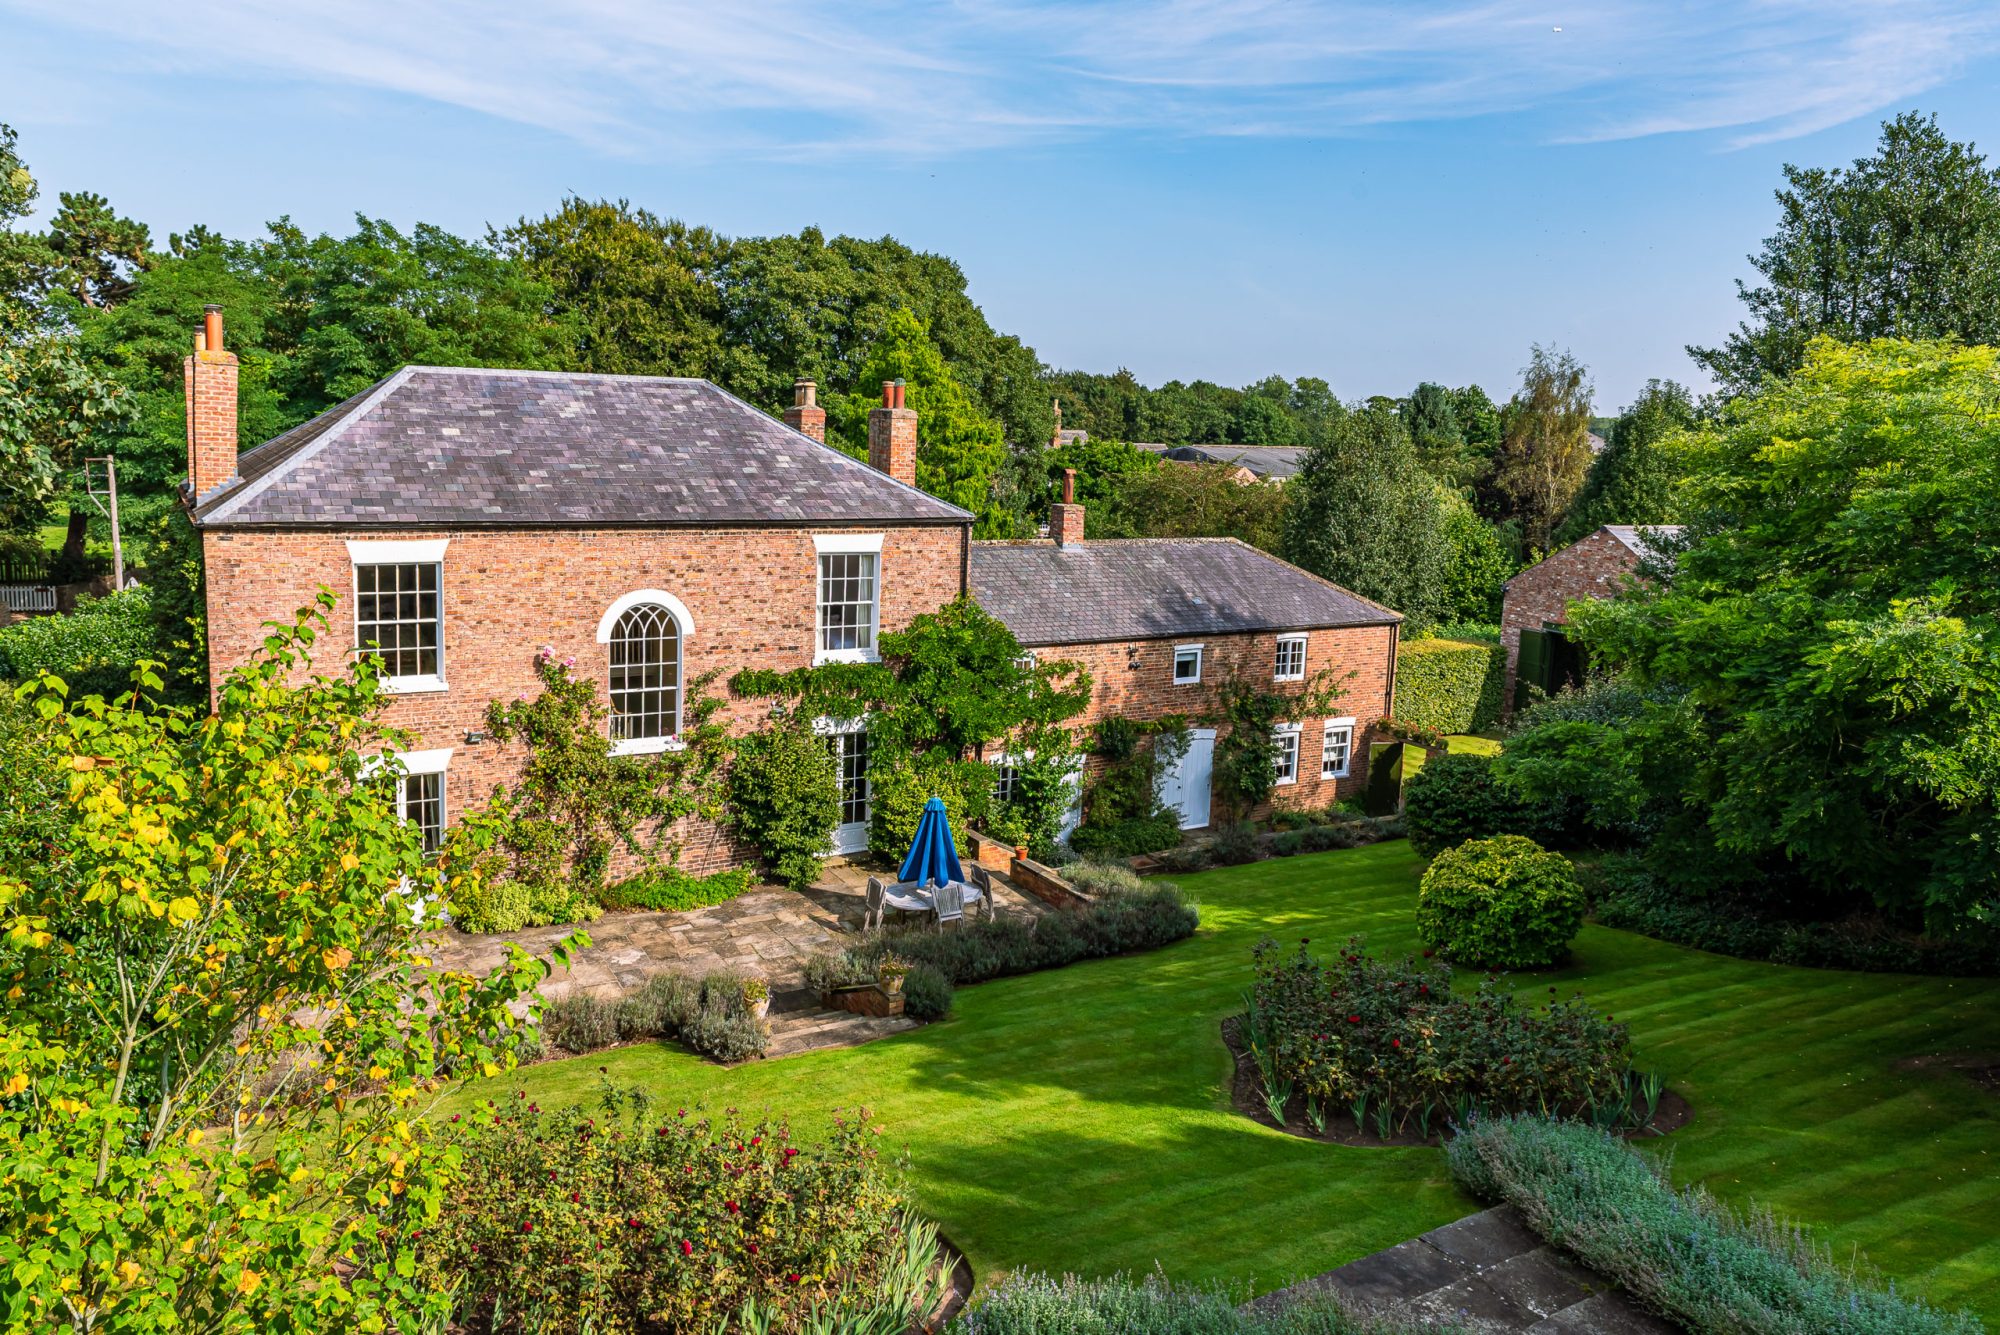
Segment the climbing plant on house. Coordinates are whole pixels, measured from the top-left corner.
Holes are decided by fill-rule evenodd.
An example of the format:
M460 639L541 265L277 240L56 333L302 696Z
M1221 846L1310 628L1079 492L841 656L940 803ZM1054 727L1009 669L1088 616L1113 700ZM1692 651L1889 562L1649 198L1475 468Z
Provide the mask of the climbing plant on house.
M725 726L715 717L723 702L709 692L717 673L695 677L684 693L679 746L654 755L617 754L609 738L608 709L591 680L573 675L574 663L545 647L537 654L536 669L544 688L538 697L489 704L486 723L497 741L524 741L529 750L517 786L497 792L495 803L509 815L504 836L510 879L526 889L532 903L528 918L550 923L594 916L614 851L621 846L645 861L678 861L677 824L689 817L716 819L722 814L721 779L731 746Z
M1270 799L1274 790L1279 749L1276 726L1282 721L1297 721L1330 713L1354 674L1323 670L1295 689L1281 691L1259 684L1234 679L1223 683L1215 706L1201 720L1217 729L1212 772L1212 792L1220 815L1229 822L1244 820L1252 810Z

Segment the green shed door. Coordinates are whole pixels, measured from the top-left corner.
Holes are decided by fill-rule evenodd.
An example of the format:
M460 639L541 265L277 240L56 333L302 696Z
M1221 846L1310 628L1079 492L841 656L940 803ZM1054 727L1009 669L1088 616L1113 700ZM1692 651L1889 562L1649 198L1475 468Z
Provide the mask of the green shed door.
M1513 705L1517 709L1524 707L1532 699L1528 691L1531 686L1546 693L1550 693L1551 659L1551 633L1545 630L1523 629L1520 633Z

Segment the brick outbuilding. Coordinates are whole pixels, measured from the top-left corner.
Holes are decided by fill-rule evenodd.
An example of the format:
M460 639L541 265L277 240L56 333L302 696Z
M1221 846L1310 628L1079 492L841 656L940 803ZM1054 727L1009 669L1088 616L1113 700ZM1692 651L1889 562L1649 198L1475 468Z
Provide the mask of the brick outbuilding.
M1501 621L1503 645L1507 656L1504 700L1509 713L1522 702L1528 684L1548 694L1581 681L1583 666L1580 654L1563 633L1571 601L1612 597L1628 582L1640 575L1643 563L1659 560L1680 526L1607 525L1515 575L1505 586Z

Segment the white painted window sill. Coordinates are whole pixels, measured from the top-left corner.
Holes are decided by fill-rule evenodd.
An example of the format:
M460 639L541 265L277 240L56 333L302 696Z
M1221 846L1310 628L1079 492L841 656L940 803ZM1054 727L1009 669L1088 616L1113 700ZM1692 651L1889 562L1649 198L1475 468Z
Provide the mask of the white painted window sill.
M1274 786L1289 786L1297 784L1297 779L1295 775L1291 777L1279 777L1274 780Z
M1320 777L1325 780L1344 778L1349 776L1350 771L1346 769L1331 772L1323 770Z
M875 663L880 661L879 654L875 649L855 649L851 650L822 650L815 653L813 665L817 666L833 663Z
M388 692L400 695L445 692L449 685L439 676L390 677L382 679L382 688Z
M679 736L626 739L614 741L611 750L613 755L635 755L677 752L686 749L686 744Z

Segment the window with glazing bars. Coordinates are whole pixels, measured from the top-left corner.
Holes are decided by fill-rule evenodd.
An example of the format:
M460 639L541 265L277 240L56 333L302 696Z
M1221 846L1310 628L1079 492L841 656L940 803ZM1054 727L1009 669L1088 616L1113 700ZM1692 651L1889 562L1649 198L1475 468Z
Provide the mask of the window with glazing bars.
M840 825L864 824L869 818L868 741L863 731L839 735L838 750L841 810Z
M679 731L681 646L678 623L666 608L652 604L639 604L622 613L610 636L608 692L611 706L610 735L614 741L674 737Z
M421 832L423 852L428 856L437 853L441 846L444 826L443 795L443 774L439 772L405 774L402 778L402 813L404 818L417 826Z
M1353 733L1353 725L1329 723L1324 730L1323 739L1321 774L1323 778L1345 777L1349 770Z
M1305 636L1283 636L1277 640L1274 678L1281 681L1300 680L1304 678L1307 642Z
M819 647L822 652L873 652L875 643L878 556L873 553L827 553L820 555L819 616Z
M440 565L433 563L404 563L356 566L356 648L380 657L385 674L392 678L441 677Z
M993 768L995 773L994 796L996 803L1003 804L1011 803L1017 795L1018 767L1009 760L994 764Z
M1297 781L1300 735L1296 728L1282 726L1274 733L1275 751L1275 783L1287 784Z

